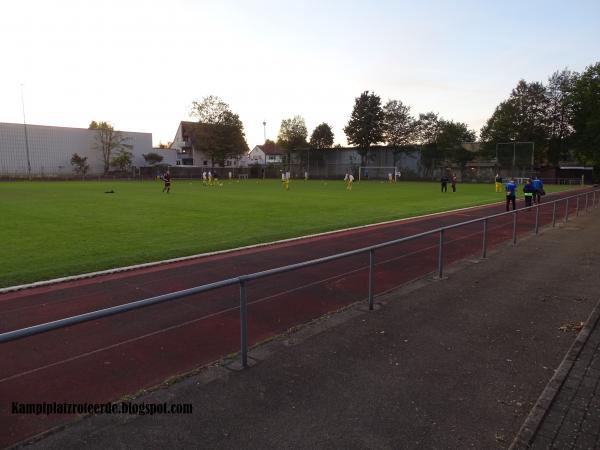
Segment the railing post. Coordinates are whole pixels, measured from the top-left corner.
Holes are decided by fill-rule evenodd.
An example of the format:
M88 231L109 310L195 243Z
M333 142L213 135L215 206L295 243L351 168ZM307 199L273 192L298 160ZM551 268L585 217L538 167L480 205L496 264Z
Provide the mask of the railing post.
M589 196L587 192L585 195L585 210L586 214L589 213L588 208L588 198Z
M375 262L375 258L374 249L369 250L369 284L368 288L369 290L368 294L369 310L373 310L374 303L373 299L374 287L374 280Z
M513 241L513 245L515 245L517 240L517 232L516 234L517 226L517 212L515 209L513 212L513 235L512 239Z
M580 200L579 202L580 197L578 194L576 197L576 218L579 214L579 206Z
M596 191L594 191L593 194L593 199L592 203L593 207L596 207Z
M248 343L247 336L248 332L247 325L247 303L245 281L240 279L240 324L241 346L241 363L243 368L248 367Z
M482 259L485 259L487 254L487 223L488 219L484 219L483 222L483 232L482 251Z
M535 234L537 235L539 231L539 214L540 208L539 203L537 207L536 206L535 224Z
M552 221L552 226L554 229L556 222L556 215L557 203L555 200L553 203Z
M566 199L565 215L564 222L566 223L568 222L569 204L569 198Z
M438 276L440 280L443 276L443 256L444 234L444 229L440 229L439 239L438 260Z

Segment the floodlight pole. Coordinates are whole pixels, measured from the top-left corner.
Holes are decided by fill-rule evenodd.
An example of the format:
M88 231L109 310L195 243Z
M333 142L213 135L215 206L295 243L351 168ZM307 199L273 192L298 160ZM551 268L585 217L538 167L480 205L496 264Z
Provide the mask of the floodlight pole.
M26 121L24 101L23 86L23 84L21 84L21 91L22 105L23 113L24 133L25 141L26 153L28 172L28 179L31 180L31 168L29 148L28 141L28 135Z

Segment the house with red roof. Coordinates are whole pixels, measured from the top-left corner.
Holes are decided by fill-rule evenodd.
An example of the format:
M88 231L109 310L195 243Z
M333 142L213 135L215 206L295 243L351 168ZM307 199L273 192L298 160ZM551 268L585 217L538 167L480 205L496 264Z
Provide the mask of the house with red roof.
M264 165L273 164L278 164L282 163L285 154L285 150L273 142L268 142L262 145L257 145L249 152L248 156L250 164Z

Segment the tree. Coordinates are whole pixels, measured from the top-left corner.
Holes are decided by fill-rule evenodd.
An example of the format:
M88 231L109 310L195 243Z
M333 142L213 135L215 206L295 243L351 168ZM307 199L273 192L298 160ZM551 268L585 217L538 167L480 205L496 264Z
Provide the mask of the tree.
M156 153L150 152L152 153L144 154L142 155L144 159L148 165L153 166L163 161L163 156Z
M547 151L550 127L548 113L549 103L545 87L539 82L528 83L521 79L512 91L508 99L500 103L490 118L481 130L481 137L484 142L494 143L503 142L534 142L537 160L542 160ZM487 148L491 151L491 145Z
M211 165L214 166L216 160L222 164L226 158L237 157L248 152L243 125L238 115L231 111L229 105L216 96L209 95L199 102L195 101L192 104L191 116L198 118L199 122L193 129L195 149L204 153L211 159Z
M582 162L593 165L596 179L600 173L600 61L589 67L579 76L574 84L572 95L573 109L573 117L572 122L574 130L573 143L576 156L580 158Z
M190 115L195 118L201 123L208 123L213 124L226 123L229 115L231 113L229 105L217 96L210 95L204 98L199 102L193 100Z
M106 122L99 122L91 121L89 128L91 130L96 130L95 141L93 144L93 148L101 152L104 165L104 173L106 174L109 170L111 163L111 159L113 152L133 147L125 143L130 139L126 137L119 131L116 131L110 123Z
M350 120L344 130L349 144L358 146L364 164L368 163L368 154L371 145L384 141L384 112L381 106L381 101L380 97L368 91L364 91L360 96L355 99L355 103Z
M415 128L415 119L410 113L410 107L397 100L389 100L383 108L384 114L384 137L386 142L390 145L396 147L407 145L413 143Z
M291 152L305 148L308 146L306 140L308 133L305 123L304 118L298 115L297 115L292 118L282 120L278 137L277 144L287 151L287 163L290 164L291 160Z
M548 159L553 165L557 165L560 160L567 157L567 142L569 138L573 133L573 103L572 94L577 78L577 74L565 69L560 72L556 71L548 80L548 85L546 89L546 95L548 99L548 105L549 135L550 139L548 151Z
M111 160L110 165L116 169L120 171L124 171L128 170L131 166L132 160L132 153L125 150L121 150L121 152Z
M437 153L454 162L459 164L462 169L468 161L472 160L475 155L471 152L463 148L462 144L466 142L474 142L476 138L476 132L469 129L465 123L442 120L439 121L439 131L436 140Z
M331 148L333 144L334 139L334 135L330 126L326 123L322 123L315 128L312 134L310 139L310 143L311 147L318 149L327 148Z
M414 131L416 141L420 144L421 162L426 174L432 174L438 160L444 159L444 155L439 154L436 143L440 132L440 120L437 113L430 112L419 114L419 119L415 122Z
M419 114L419 119L416 121L414 126L415 138L418 143L422 145L432 144L436 142L440 129L440 119L438 114L433 112L429 112L424 114Z
M89 165L87 163L87 157L83 157L74 152L70 161L71 164L75 173L84 177L87 173L89 169Z

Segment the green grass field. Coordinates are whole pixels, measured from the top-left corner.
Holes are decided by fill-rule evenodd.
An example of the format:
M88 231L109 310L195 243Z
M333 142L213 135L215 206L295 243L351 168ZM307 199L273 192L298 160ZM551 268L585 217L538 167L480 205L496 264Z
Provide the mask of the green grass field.
M440 194L438 183L422 183L402 182L395 184L376 182L355 183L352 192L346 191L342 181L292 181L288 192L275 180L253 180L224 182L222 187L205 187L198 181L175 180L170 194L162 194L160 181L100 182L0 182L1 229L0 244L4 252L0 262L0 287L8 286L82 273L271 241L298 236L503 200L503 194L496 194L492 184L459 184L457 193ZM548 191L558 190L558 186L549 186Z

